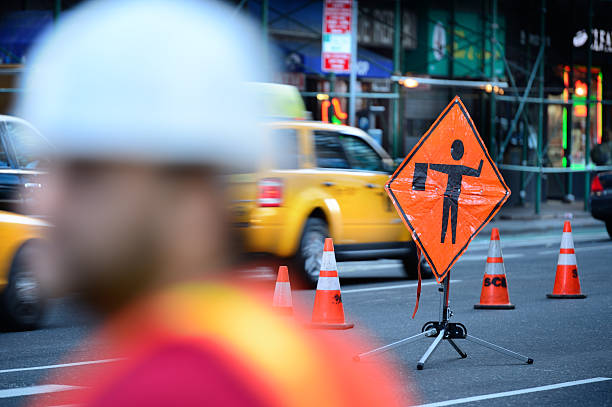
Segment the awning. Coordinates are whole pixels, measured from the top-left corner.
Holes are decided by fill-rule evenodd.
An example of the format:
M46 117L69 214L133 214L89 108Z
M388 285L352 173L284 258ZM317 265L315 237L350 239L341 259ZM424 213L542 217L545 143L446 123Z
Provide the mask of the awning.
M51 11L19 11L5 14L0 20L0 63L7 64L16 64L24 62L24 57L30 47L36 38L47 25L52 23L53 17Z
M327 74L321 70L322 59L321 56L321 41L315 41L303 42L305 41L278 40L275 41L280 58L282 58L281 70L287 72L303 72L307 74ZM393 64L391 60L366 49L358 49L357 76L365 78L389 78L393 71ZM348 76L348 74L338 74L338 76Z

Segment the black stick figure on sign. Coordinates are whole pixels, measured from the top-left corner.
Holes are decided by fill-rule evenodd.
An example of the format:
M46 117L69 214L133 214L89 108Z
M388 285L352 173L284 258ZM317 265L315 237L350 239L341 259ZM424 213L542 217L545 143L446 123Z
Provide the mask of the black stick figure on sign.
M458 208L458 201L461 191L462 176L480 177L483 161L481 159L478 169L471 168L463 165L441 164L416 163L415 166L412 189L424 191L428 167L435 171L448 174L447 186L444 195L441 234L441 242L444 244L448 225L448 216L450 210L452 238L452 244L456 243L456 232ZM454 160L458 161L464 156L464 146L461 140L457 139L453 141L451 148L451 155Z

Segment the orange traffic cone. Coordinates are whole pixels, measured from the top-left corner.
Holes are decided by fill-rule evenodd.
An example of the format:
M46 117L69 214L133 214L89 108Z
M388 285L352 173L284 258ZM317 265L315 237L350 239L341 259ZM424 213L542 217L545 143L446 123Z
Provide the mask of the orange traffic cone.
M352 328L354 324L345 322L345 318L337 269L334 251L333 242L331 238L326 238L324 246L321 269L316 291L312 317L312 321L308 326L312 328L331 329L347 329Z
M569 299L586 298L586 295L582 294L577 269L577 265L570 222L565 220L561 243L560 252L558 259L555 282L552 294L547 294L547 298L562 299Z
M290 283L288 274L288 270L287 266L280 266L278 272L277 280L276 282L273 300L273 307L277 309L281 314L288 315L293 315L293 309L291 291Z
M474 309L515 309L514 305L510 303L508 294L507 283L500 242L499 232L497 228L493 228L492 231L485 271L479 304L474 305Z

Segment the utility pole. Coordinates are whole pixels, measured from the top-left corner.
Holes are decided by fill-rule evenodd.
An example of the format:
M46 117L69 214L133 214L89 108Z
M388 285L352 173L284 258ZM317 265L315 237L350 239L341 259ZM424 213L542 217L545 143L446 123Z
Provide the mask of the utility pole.
M61 13L62 5L62 1L60 0L55 0L53 14L54 19L56 22Z
M538 106L538 119L537 150L537 163L540 170L536 175L536 182L535 213L539 215L541 210L542 190L542 179L543 151L542 147L543 141L543 130L544 122L543 114L544 82L544 69L546 38L546 0L541 0L540 43L541 51L542 55L540 60L539 73L539 96L540 102Z
M401 46L402 24L402 0L395 0L394 30L393 55L394 75L401 75ZM393 105L393 112L392 135L393 133L392 150L393 158L397 158L399 154L400 118L400 96L400 86L398 82L394 80L393 87L393 93L398 97L392 101Z
M350 73L349 96L349 123L352 127L356 125L356 90L357 82L356 78L357 72L357 49L358 35L357 31L358 5L358 1L353 0L352 5L351 37L351 50Z
M491 49L490 64L491 74L490 76L492 84L497 82L497 78L495 74L495 54L497 38L496 40L497 22L497 0L492 0L492 13L491 36ZM493 157L497 157L496 138L496 94L492 88L490 95L490 132L489 137L491 153Z
M264 43L267 48L268 39L269 11L269 0L262 0L261 7L261 13L262 31Z
M565 137L566 137L565 155L567 168L572 168L573 128L573 104L572 104L565 107L567 114L567 124ZM570 53L570 62L568 76L568 80L567 101L569 102L573 100L573 92L569 89L573 89L574 79L573 73L574 69L574 45L568 42L568 45ZM568 171L566 181L566 200L570 202L575 200L573 193L573 173ZM575 16L574 18L575 3L574 0L571 0L570 5L570 26L574 27Z
M584 211L589 211L590 185L590 174L589 170L590 164L590 146L591 138L590 134L591 130L590 119L591 85L592 77L591 73L592 63L592 52L591 48L594 41L592 30L592 14L593 16L592 0L588 0L588 21L587 28L588 38L587 45L588 43L587 54L587 72L586 83L587 87L586 102L585 149L585 183L584 206Z

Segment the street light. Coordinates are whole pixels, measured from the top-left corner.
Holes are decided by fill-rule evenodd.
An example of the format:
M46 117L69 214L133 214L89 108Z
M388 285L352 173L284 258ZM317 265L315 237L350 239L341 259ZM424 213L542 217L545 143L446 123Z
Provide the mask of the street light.
M419 83L418 81L412 78L408 78L404 80L401 84L407 88L414 88L418 87Z

